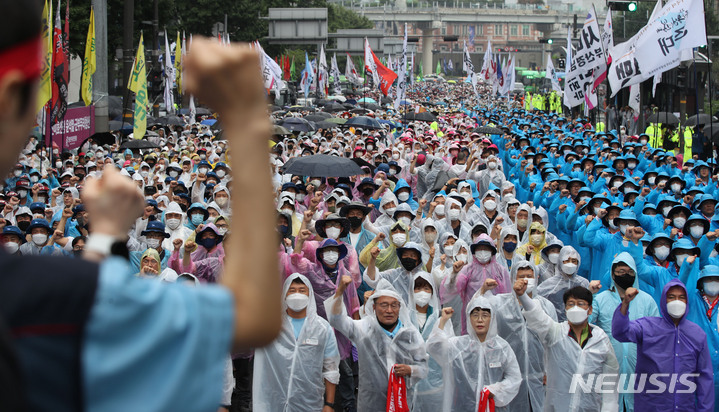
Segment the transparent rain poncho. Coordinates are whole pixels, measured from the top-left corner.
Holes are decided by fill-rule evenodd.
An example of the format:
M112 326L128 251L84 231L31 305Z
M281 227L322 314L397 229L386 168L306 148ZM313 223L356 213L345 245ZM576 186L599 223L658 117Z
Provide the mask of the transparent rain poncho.
M283 288L283 311L288 310L284 299L294 278L299 279L309 288L309 298L305 320L297 339L289 316L285 314L279 337L269 345L255 351L253 379L253 409L257 411L292 411L321 410L324 403L325 379L336 385L339 381L339 355L332 327L318 315L311 283L305 276L296 273L291 275L285 280Z
M512 348L516 356L522 376L522 382L518 394L509 405L509 410L519 412L531 410L536 411L543 411L545 389L543 384L544 370L544 348L536 333L529 329L522 313L522 308L513 290L511 293L495 295L488 294L484 295L491 302L496 314L496 323L499 336L506 340ZM538 279L537 271L531 262L522 259L514 265L511 272L512 282L516 281L517 273L520 269L531 269L534 273L535 283ZM554 306L546 299L533 293L532 298L553 320L557 319Z
M384 411L386 407L389 374L394 364L405 364L411 366L412 372L411 377L407 379L408 399L413 399L413 386L427 375L427 354L424 340L418 330L411 322L406 303L386 280L382 279L378 283L374 293L365 303L365 316L359 320L354 320L347 315L343 307L338 315L332 311L335 301L334 296L325 302L325 307L329 316L330 324L353 342L358 350L359 375L358 412L371 412ZM398 300L400 304L399 320L402 324L400 330L394 329L395 336L391 339L380 324L374 310L374 301L383 296L388 296Z
M562 263L569 258L577 258L581 265L581 257L577 251L571 246L564 246L560 251L558 265L556 266L554 275L537 286L534 294L542 296L549 300L555 307L559 321L566 321L566 316L563 295L565 291L576 286L581 286L589 289L589 284L588 280L580 276L576 271L573 275L565 274L562 270Z
M516 396L522 381L519 367L513 350L505 340L498 336L495 315L496 311L488 299L480 296L470 301L465 312L467 335L453 336L452 329L445 324L445 330L435 327L428 342L428 350L432 358L444 367L444 398L442 411L473 411L478 409L481 391L486 387L493 394L498 412L507 411L506 407ZM490 309L492 315L485 341L480 342L471 324L470 313L476 308Z

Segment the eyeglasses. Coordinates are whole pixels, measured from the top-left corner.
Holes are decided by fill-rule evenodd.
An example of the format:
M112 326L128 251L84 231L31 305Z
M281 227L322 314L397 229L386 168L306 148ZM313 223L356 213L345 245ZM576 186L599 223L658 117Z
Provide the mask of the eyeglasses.
M475 320L484 319L482 320L487 320L491 319L491 314L484 311L478 311L470 314L470 319Z
M580 308L587 309L589 306L589 304L583 301L575 303L569 303L565 304L565 308L568 309L570 309L576 306L579 306Z
M635 273L633 271L629 270L617 270L613 273L617 276L632 275Z
M398 310L400 307L400 303L398 302L391 303L385 302L381 303L375 305L382 310L386 310L390 308L393 310Z

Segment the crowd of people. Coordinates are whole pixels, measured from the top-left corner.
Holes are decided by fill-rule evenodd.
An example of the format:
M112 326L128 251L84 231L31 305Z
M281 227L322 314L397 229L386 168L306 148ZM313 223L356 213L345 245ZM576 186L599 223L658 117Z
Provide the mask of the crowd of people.
M715 156L690 158L660 146L646 134L626 135L617 130L597 131L586 118L559 113L556 105L528 110L524 102L492 97L489 88L421 81L408 87L408 104L397 110L390 103L359 113L383 121L379 127L333 127L270 137L270 123L323 111L322 105L268 111L250 49L226 48L198 38L188 61L188 88L218 111L223 131L188 120L186 126L161 130L152 149L124 150L119 145L90 141L73 152L24 137L19 158L3 183L0 263L4 268L0 304L25 387L20 388L32 410L49 410L54 404L86 406L90 410L207 410L208 406L241 411L381 411L385 410L442 411L540 411L714 410L719 392L719 245L718 180ZM318 154L350 158L362 171L349 177L284 173L290 162ZM41 349L51 335L76 334L54 352ZM69 268L101 261L93 280ZM432 112L436 120L407 121L407 110ZM375 91L343 97L347 105L364 96L383 101ZM54 387L63 373L70 364L77 377ZM82 326L62 329L65 314ZM34 318L55 317L52 328ZM226 80L227 66L236 68L236 77ZM20 303L33 287L38 297ZM16 273L37 281L27 286Z

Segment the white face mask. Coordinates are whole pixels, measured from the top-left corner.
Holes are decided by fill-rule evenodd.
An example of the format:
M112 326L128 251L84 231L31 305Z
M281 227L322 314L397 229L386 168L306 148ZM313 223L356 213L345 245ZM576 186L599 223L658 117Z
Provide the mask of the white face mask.
M409 193L405 192L402 192L397 195L398 200L401 201L405 202L410 198Z
M450 221L454 221L459 220L460 214L460 210L456 209L450 209L447 213L447 217Z
M623 225L619 225L620 232L623 234L625 234L627 229L628 229L628 225L626 224L621 224Z
M548 258L549 262L556 265L559 259L559 253L550 253L549 255L548 253Z
M392 217L396 209L397 208L385 208L384 211L387 216Z
M173 178L176 178L178 176L178 172L174 170L173 170L169 172L169 176Z
M216 174L221 180L224 176L225 178L226 172L223 170L218 170L217 169Z
M572 263L562 263L561 265L561 269L564 274L570 275L574 275L578 269L576 264Z
M615 223L615 219L608 219L608 224L609 228L614 229L612 230L617 229L617 227Z
M408 217L404 216L399 218L398 221L403 223L407 226L409 226L411 223L411 219Z
M526 228L528 224L528 219L517 219L517 226L522 228Z
M485 200L484 206L486 210L493 211L495 210L497 205L495 200L488 200L486 202Z
M381 186L383 183L384 182L383 179L378 179L380 178L376 179L375 178L374 182L376 185Z
M148 238L146 242L149 248L151 248L156 249L160 244L160 240L152 238Z
M335 251L325 251L323 254L323 259L324 263L330 266L332 266L336 264L339 258L339 252Z
M422 307L427 306L432 296L432 294L428 292L424 291L421 291L419 292L414 293L414 297L415 303L417 306Z
M649 177L647 180L648 184L650 185L654 185L656 178L657 177Z
M667 303L667 311L670 316L675 319L679 319L685 314L686 310L686 303L679 300L675 300Z
M426 233L425 236L425 241L430 245L434 243L437 238L437 233Z
M327 228L325 231L327 238L332 239L337 239L341 233L341 229L332 227L333 228Z
M671 210L671 206L667 206L667 207L662 208L662 213L664 216L668 216L668 215Z
M143 178L147 178L149 174L149 171L143 170L140 173L140 174Z
M543 235L541 234L532 234L534 235L530 235L530 241L532 245L537 246L541 244L543 237Z
M533 292L533 291L536 287L536 279L532 278L528 279L527 280L527 285L526 292L529 293Z
M392 155L392 159L396 161L397 159L398 161L400 157L399 153L393 153Z
M32 236L32 240L37 246L41 246L45 244L47 242L47 238L48 238L47 234L33 234Z
M168 227L172 230L174 230L178 228L180 224L181 220L179 219L167 219L166 222Z
M484 264L490 261L490 260L492 256L492 251L480 250L475 252L475 256L480 263Z
M199 168L198 171L201 174L206 174L208 172L208 168Z
M454 245L445 245L444 248L445 254L450 256L453 255L454 247Z
M321 181L317 179L315 179L310 181L310 184L314 186L315 189L318 189L321 185Z
M681 184L677 183L675 183L671 185L671 189L676 193L680 192L681 190Z
M662 261L664 260L668 257L670 252L670 248L667 246L661 246L654 248L654 254L656 258Z
M306 195L302 193L298 193L295 197L296 201L301 202L303 202L306 196ZM216 200L218 204L218 205L225 206L223 205L227 203L227 200L224 201L222 205L219 201L220 200Z
M434 210L436 215L440 216L444 216L445 214L445 205L441 204L441 205L436 206Z
M229 198L225 197L217 197L219 198L215 198L215 202L221 207L225 207L227 205Z
M289 295L284 299L289 309L295 312L299 312L306 308L309 302L309 296L301 293L294 293Z
M403 245L406 241L406 234L402 233L392 234L392 241L395 246L399 247Z
M682 217L676 217L678 218L674 218L673 222L674 226L678 229L682 229L684 226L686 222L686 219Z
M715 296L719 295L719 281L704 281L703 284L703 288L706 295L711 296Z
M675 259L678 266L681 267L684 262L688 256L688 254L677 254L676 256L675 254Z
M697 239L702 237L704 233L704 229L703 226L691 226L690 229L690 233L692 238L697 238Z
M19 244L16 242L6 242L4 245L4 247L7 253L12 254L16 253L17 252L19 248Z
M487 166L489 170L493 170L497 169L497 163L493 161L488 163L487 162Z
M582 324L586 320L588 316L588 309L583 309L577 306L574 306L566 311L567 320L571 323L575 325Z
M466 253L460 253L455 257L456 261L461 261L465 263L469 262L468 261L468 254Z

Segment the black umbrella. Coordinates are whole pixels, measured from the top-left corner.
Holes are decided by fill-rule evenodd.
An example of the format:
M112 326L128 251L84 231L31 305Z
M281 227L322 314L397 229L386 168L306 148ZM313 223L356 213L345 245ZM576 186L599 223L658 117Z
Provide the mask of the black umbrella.
M108 114L109 118L113 119L119 116L122 116L123 110L123 106L122 97L118 96L107 96L108 104Z
M437 118L431 113L426 111L424 112L418 113L410 112L406 115L406 119L409 121L416 121L433 122L437 121Z
M344 125L346 127L353 127L365 129L381 129L382 127L376 119L364 116L358 116L349 119Z
M673 113L665 112L659 112L651 114L647 120L650 123L658 123L670 125L675 125L679 124L679 120Z
M342 106L346 108L347 109L353 109L355 106L356 102L354 103L349 103L349 99L347 102L343 103L342 102Z
M331 112L346 111L347 109L341 104L335 102L327 104L323 107L323 111L326 112Z
M374 103L360 103L360 107L370 110L380 110L381 108L382 107Z
M325 121L318 121L314 123L316 128L319 129L323 129L325 130L335 128L340 126L339 124Z
M324 99L320 99L314 102L317 106L324 106L332 102L332 100Z
M481 126L472 131L475 133L490 134L497 134L501 135L503 132L502 130L494 127L486 126Z
M704 135L711 139L711 141L715 144L719 144L719 123L715 122L715 123L706 124L703 130Z
M389 97L383 97L380 99L380 103L383 104L389 104L393 103L393 99Z
M376 167L365 160L361 158L352 158L351 160L356 163L359 167L367 167L371 170L374 170L375 168Z
M301 106L292 106L294 107L290 107L288 111L293 112L307 111L314 112L315 110L315 109L311 107Z
M282 110L281 106L271 105L270 104L269 109L270 112L274 112Z
M315 112L315 113L308 115L304 116L304 119L315 122L319 121L323 121L327 119L332 117L332 115L328 113L322 112Z
M372 111L368 109L362 108L357 108L349 111L350 113L355 114L365 115L371 113L372 113Z
M121 145L120 149L141 149L158 148L159 146L147 140L141 139L133 139L125 142Z
M695 126L699 124L703 124L707 125L713 122L717 121L717 118L708 114L698 114L688 118L685 124L687 126Z
M195 112L197 116L206 115L212 115L212 113L209 109L201 107L197 107Z
M292 134L288 129L282 126L278 125L274 125L273 128L273 135L288 135Z
M350 159L346 158L321 154L295 158L295 160L284 165L284 174L290 174L302 176L323 177L347 177L362 174L364 173L357 164Z
M302 118L285 118L281 124L284 127L293 132L307 132L315 130L314 126L308 121Z
M186 124L185 123L181 118L177 116L170 115L168 116L157 118L158 125L159 124L163 125L176 126L183 126Z

